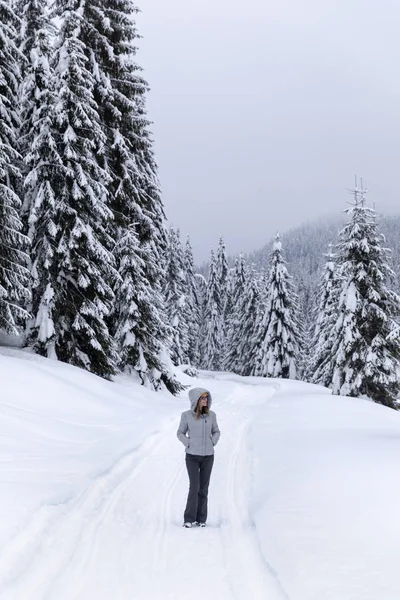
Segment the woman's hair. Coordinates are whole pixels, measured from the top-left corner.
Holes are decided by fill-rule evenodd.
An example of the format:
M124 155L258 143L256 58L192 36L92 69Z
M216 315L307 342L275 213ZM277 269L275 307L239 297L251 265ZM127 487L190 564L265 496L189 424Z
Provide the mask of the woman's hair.
M199 401L197 403L195 413L195 419L199 419L202 413L205 414L209 415L209 410L208 406L202 407L200 407L200 398Z

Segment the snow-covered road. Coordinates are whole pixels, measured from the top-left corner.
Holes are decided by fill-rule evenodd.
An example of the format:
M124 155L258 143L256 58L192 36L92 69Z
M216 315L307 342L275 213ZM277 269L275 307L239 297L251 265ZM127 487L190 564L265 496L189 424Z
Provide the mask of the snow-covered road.
M138 449L123 458L104 476L95 480L78 501L67 504L54 522L40 533L40 543L26 569L8 591L8 599L85 600L89 598L131 600L177 600L189 597L193 600L208 598L242 600L287 600L275 575L261 553L248 506L251 482L252 457L249 434L256 407L269 399L276 389L276 385L250 387L227 381L210 384L225 391L223 399L216 408L222 433L221 442L217 449L210 491L210 509L208 529L182 529L182 514L188 485L183 448L176 439L177 417L161 421L159 432L146 439Z

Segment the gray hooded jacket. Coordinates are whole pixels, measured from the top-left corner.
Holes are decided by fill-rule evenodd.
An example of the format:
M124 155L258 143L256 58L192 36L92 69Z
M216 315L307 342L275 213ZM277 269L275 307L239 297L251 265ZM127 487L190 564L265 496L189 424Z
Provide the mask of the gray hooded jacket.
M189 398L192 409L182 413L179 427L177 433L177 437L184 445L186 449L186 453L196 455L205 456L214 454L214 447L219 440L220 434L215 413L210 410L212 402L211 394L208 390L201 388L194 388L189 391ZM209 393L208 403L209 415L202 414L199 419L195 419L195 411L200 396L205 393Z

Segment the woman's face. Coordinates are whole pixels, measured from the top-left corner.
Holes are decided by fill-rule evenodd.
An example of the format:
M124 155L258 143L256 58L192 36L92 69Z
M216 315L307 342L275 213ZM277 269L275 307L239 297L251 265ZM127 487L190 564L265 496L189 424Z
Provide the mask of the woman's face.
M208 393L205 393L201 395L199 399L199 407L201 408L206 407L208 403L208 399L209 397Z

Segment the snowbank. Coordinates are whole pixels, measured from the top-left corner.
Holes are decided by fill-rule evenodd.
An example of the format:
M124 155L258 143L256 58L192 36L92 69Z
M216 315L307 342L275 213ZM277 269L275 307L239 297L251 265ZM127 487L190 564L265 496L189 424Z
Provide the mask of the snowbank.
M400 494L400 413L364 400L334 396L322 388L289 382L282 384L279 392L254 421L252 432L254 455L253 488L251 508L261 549L274 568L289 598L299 600L398 600L400 596L400 580L398 576L398 553L400 537L400 520L398 516L398 505Z
M39 532L46 522L57 516L57 506L70 502L79 497L95 478L103 474L127 453L131 452L159 428L162 418L177 417L176 399L168 394L157 394L123 379L118 383L111 383L77 368L37 356L20 350L0 348L0 376L1 386L0 409L1 416L0 455L0 556L4 556L15 546L23 546Z

